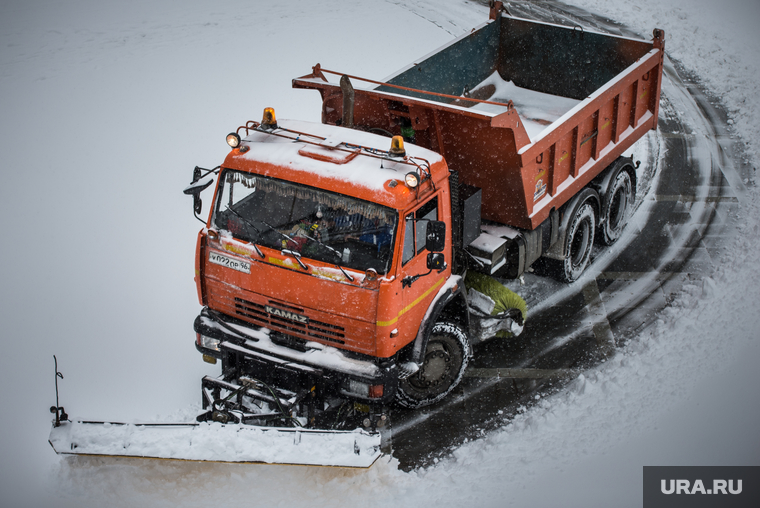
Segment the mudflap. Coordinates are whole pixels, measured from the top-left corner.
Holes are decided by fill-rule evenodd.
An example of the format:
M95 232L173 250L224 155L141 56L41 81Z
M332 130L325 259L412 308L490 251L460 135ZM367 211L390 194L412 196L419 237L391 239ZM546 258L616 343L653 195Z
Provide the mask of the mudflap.
M240 424L224 424L217 422L167 423L129 423L78 421L62 421L50 431L49 442L59 455L83 455L129 457L239 463L255 463L368 468L381 456L381 438L379 432L371 433L361 429L351 430L320 430L297 428L264 427Z

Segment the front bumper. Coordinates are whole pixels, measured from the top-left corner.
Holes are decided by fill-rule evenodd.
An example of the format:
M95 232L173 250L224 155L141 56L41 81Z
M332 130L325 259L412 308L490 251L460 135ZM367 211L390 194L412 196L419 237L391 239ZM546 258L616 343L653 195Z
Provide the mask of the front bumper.
M391 402L396 392L398 381L398 368L394 358L384 359L345 351L316 342L309 342L248 324L205 307L195 321L194 328L199 338L196 347L201 353L221 359L223 371L234 370L236 375L249 376L281 388L294 392L315 387L325 395L345 398L367 404L387 404ZM218 341L217 348L203 347L201 337L206 337L206 344Z

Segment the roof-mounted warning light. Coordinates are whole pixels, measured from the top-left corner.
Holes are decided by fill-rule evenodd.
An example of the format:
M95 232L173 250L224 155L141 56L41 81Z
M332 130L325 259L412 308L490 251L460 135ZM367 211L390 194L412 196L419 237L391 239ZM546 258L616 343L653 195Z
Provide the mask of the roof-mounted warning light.
M404 146L404 141L402 136L398 135L392 137L391 146L388 154L392 157L402 157L406 156L406 152Z
M269 130L278 129L274 108L268 107L264 109L262 121L260 125L261 129Z

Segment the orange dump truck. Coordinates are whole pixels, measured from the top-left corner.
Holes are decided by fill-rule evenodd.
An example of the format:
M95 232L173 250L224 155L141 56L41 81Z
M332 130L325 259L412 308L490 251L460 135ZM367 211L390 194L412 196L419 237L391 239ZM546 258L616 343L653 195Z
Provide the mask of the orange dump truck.
M383 424L390 403L416 408L440 401L459 384L476 343L495 335L512 336L520 333L526 314L518 296L484 290L483 277L516 278L542 256L555 264L562 279L576 280L587 265L593 240L611 244L622 234L635 194L636 164L622 154L657 124L664 49L664 33L655 29L653 41L647 42L515 18L502 14L497 2L487 23L409 66L383 82L371 82L368 88L353 88L362 79L338 73L339 83L328 81L329 71L316 66L311 74L294 80L293 86L321 92L323 124L278 120L268 108L261 123L251 121L227 137L232 150L215 170L196 169L188 194L194 195L196 214L201 212L199 193L218 175L212 207L197 241L196 282L202 310L195 322L196 346L208 362L222 362L222 376L203 378L204 420L340 429L358 421L372 427Z

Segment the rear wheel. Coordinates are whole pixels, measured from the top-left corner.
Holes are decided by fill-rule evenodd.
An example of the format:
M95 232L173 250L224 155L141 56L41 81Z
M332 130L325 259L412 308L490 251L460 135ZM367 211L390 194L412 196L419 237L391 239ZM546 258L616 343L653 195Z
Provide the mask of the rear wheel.
M565 282L573 282L579 278L585 269L590 259L595 231L596 218L594 208L590 202L586 201L577 208L571 220L565 239L565 250L566 256L562 263L561 279Z
M635 198L631 176L624 168L621 168L609 188L605 201L603 215L605 218L601 225L600 238L605 245L612 245L620 238L629 218L632 205Z
M461 380L469 360L469 343L466 335L459 325L445 322L435 324L431 333L425 353L423 364L417 372L408 378L400 380L395 400L404 407L413 408L428 406L441 400L455 388Z

